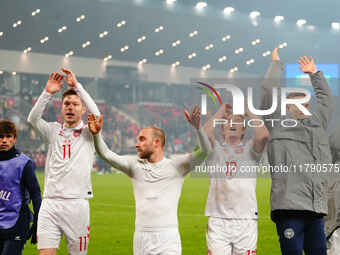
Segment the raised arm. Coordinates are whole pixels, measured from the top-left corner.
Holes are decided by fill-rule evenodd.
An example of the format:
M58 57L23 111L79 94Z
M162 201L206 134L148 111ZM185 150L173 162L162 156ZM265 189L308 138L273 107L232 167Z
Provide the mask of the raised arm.
M253 120L252 123L253 127L254 125L255 135L253 139L253 150L257 153L262 154L267 143L270 137L269 131L268 130L265 125L261 125L262 122L261 117L259 117L251 113L247 105L246 108L246 116L249 118Z
M83 87L77 80L76 76L72 71L65 68L62 68L62 70L66 75L65 80L68 84L68 85L74 89L79 96L84 102L86 106L86 107L90 113L95 115L98 117L100 116L100 112L96 104L89 94L86 91Z
M196 131L199 142L199 146L196 146L193 153L188 154L180 156L176 156L174 161L176 162L178 168L182 175L186 175L189 171L193 170L195 166L200 165L208 156L212 151L212 147L208 137L205 132L200 126L200 108L196 105L190 115L186 109L184 112L189 123L193 126Z
M28 122L37 130L42 134L46 141L49 141L49 134L50 128L49 123L42 119L42 115L45 109L53 94L54 94L62 89L63 85L64 85L62 81L63 77L61 74L57 73L52 73L49 78L44 90L40 96L29 114L28 118Z
M278 53L278 48L275 48L272 53L272 59L263 81L261 85L262 92L261 93L261 109L267 109L271 108L273 102L272 97L273 99L273 88L279 88L280 86L280 78L284 68L283 69L283 64L280 59L280 57ZM279 111L280 107L277 107L277 111L272 114L273 115L268 115L267 117L273 116L275 114Z
M327 82L322 72L317 70L315 63L312 57L307 58L306 56L299 58L300 70L305 73L309 74L311 81L315 94L317 105L317 111L320 115L322 122L323 127L327 129L333 110L333 99Z
M100 117L99 121L94 114L90 114L88 117L88 124L90 132L93 134L95 148L99 156L109 164L115 168L123 172L129 176L132 177L131 166L130 167L131 158L128 156L121 156L111 151L107 146L103 139L100 131L101 131L103 123L103 116L100 116Z
M231 107L233 107L229 104L223 104L215 114L204 124L203 128L209 139L212 147L213 149L215 146L215 133L214 120L217 119L226 119L229 117L227 116L231 114Z

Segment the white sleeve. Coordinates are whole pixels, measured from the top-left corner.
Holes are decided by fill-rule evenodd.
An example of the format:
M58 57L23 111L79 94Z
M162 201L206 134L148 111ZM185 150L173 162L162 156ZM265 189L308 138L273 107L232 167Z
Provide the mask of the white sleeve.
M29 114L27 121L31 124L33 128L40 132L43 137L46 141L49 141L50 135L50 130L51 128L49 123L42 119L42 115L44 111L52 96L53 95L49 93L44 90L40 96Z
M127 156L121 156L113 152L108 148L103 139L101 133L98 134L93 136L94 138L94 142L95 148L100 157L112 166L117 169L123 172L129 176L132 177L132 171L130 166L131 161L131 157Z
M176 165L176 166L182 175L186 175L187 174L191 171L197 166L201 164L208 156L212 151L212 147L208 137L203 129L202 128L197 131L197 134L199 142L199 146L196 146L193 152L192 153L179 156L177 156L173 158Z
M84 102L89 112L97 116L98 117L100 116L100 112L96 104L89 94L86 91L80 83L78 82L74 88L77 93L79 96Z

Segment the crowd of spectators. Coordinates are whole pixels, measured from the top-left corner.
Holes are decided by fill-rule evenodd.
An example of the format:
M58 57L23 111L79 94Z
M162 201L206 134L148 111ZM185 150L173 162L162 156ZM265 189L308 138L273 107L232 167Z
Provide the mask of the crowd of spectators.
M113 103L103 103L102 101L97 103L100 110L104 117L104 122L103 135L106 142L111 149L119 154L136 154L135 148L136 138L140 129L147 126L154 125L164 129L167 136L165 150L167 156L172 154L188 152L192 150L196 140L192 136L192 131L185 119L183 113L183 108L175 105L166 105L156 102L139 104L117 105ZM18 128L18 134L19 138L17 144L18 148L29 156L33 158L38 169L43 170L46 158L47 148L40 135L33 130L26 121L27 116L37 99L38 95L34 95L30 89L21 89L16 92L8 88L5 80L0 80L0 86L1 90L0 99L0 119L8 119L14 121ZM55 121L62 122L62 117L60 113L61 103L59 99L55 98L50 103L44 113L44 119L48 121ZM99 162L97 169L107 169L102 162ZM40 83L35 80L30 82L35 86Z

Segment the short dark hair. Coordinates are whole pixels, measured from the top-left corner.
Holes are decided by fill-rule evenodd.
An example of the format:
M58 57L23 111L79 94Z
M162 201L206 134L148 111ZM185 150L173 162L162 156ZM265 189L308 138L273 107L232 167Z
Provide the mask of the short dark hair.
M62 103L66 97L69 96L74 95L78 96L81 100L82 104L85 105L83 101L79 96L76 91L72 88L68 89L65 91L64 92L62 95Z
M17 131L16 126L12 121L6 120L0 120L0 134L4 135L5 134L11 134L15 136L13 137L17 137Z
M68 89L65 91L64 92L62 95L62 101L64 101L65 97L72 95L77 95L78 97L78 95L74 89L70 88L71 89Z

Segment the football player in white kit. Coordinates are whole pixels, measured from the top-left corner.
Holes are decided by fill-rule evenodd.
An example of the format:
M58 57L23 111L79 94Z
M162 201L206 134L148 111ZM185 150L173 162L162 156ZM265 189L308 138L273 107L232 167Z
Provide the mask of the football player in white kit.
M252 126L255 126L255 136L251 139L247 141L244 137L246 131L245 122L245 116L241 115L233 115L230 111L232 105L224 104L210 120L205 124L204 128L212 145L213 149L205 163L217 167L214 169L223 169L223 172L219 174L210 173L210 187L206 206L205 215L209 216L206 237L208 252L209 255L252 255L256 254L257 244L257 216L256 183L256 176L250 176L239 174L241 167L258 166L269 135L265 125L261 126L261 122L258 117L252 114L247 109L246 117L258 120L252 120ZM215 139L214 130L222 130L222 140ZM224 120L227 122L220 126L213 123L217 119Z
M125 173L131 178L133 186L136 205L136 215L134 241L134 255L181 255L181 242L178 227L177 210L182 187L186 174L196 166L201 164L204 158L195 153L177 156L174 158L165 158L163 152L163 147L165 143L165 135L162 129L154 127L150 127L142 129L137 138L136 148L138 153L136 156L120 156L109 150L104 142L100 132L102 125L102 115L99 121L91 114L88 121L90 131L94 134L94 138L96 150L101 157L111 165ZM209 149L204 146L210 146L208 138L200 127L200 110L196 105L190 117L186 111L187 119L197 131L198 136L203 154Z
M75 75L71 71L66 69L61 69L66 75L65 80L71 88L63 93L61 113L64 120L63 124L56 122L47 122L41 118L44 110L54 94L61 90L63 86L63 75L56 73L52 73L46 85L45 89L29 114L28 121L35 129L39 131L48 145L48 152L45 169L45 181L43 199L40 212L38 218L38 227L37 234L39 255L55 255L63 234L65 235L67 243L68 255L82 255L87 254L87 249L89 242L89 232L90 228L89 219L89 205L88 200L93 196L90 176L94 160L95 150L92 136L88 129L87 125L82 122L81 118L86 112L86 108L92 113L98 116L100 115L99 111L95 103L77 80Z

